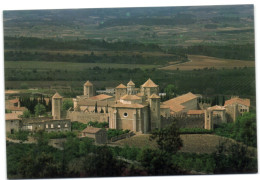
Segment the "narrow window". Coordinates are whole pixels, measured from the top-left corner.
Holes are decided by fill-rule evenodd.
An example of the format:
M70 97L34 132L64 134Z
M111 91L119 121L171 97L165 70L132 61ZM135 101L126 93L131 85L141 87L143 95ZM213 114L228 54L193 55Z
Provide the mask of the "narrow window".
M51 124L51 128L54 128L54 126L55 125Z
M46 128L48 129L48 124L46 124Z

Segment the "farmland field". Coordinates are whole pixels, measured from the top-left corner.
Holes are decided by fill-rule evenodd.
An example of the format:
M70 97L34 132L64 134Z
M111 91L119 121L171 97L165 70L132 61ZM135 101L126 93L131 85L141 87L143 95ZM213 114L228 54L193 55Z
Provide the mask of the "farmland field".
M216 69L221 69L223 68L228 69L232 69L235 67L255 67L255 63L256 62L252 61L234 60L217 58L213 57L198 55L188 55L189 62L182 63L178 64L171 65L160 68L160 69L165 70L176 70L178 67L180 71L181 70L190 70L199 69L210 68L214 67Z

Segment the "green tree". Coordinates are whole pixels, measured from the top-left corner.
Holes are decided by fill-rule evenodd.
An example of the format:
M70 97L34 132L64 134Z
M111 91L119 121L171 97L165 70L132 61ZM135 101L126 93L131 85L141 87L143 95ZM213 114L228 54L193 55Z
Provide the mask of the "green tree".
M64 99L62 106L62 110L67 111L65 110L69 110L68 109L73 107L73 101L68 99L66 99L65 101Z
M249 146L254 146L255 148L257 144L257 140L256 121L256 114L254 113L244 113L243 116L238 117L235 123L234 128L234 137L235 139L244 143Z
M158 146L160 150L165 151L169 153L175 153L181 148L183 144L181 139L180 136L179 128L176 127L176 121L174 121L171 125L165 128L163 128L159 130L157 129L153 131L151 137L150 135L150 140L156 140Z
M45 114L46 113L46 109L45 106L39 103L35 106L34 110L35 112L35 116L37 116L37 117Z
M28 118L32 115L31 114L29 110L25 110L21 116L23 118Z
M166 100L170 99L174 97L176 97L176 88L173 84L169 84L165 87L167 88L164 88L164 92L166 93Z

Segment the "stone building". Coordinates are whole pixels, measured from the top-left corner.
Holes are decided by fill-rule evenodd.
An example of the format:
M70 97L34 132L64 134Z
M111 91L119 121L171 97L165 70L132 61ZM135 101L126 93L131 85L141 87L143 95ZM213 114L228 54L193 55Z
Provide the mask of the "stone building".
M238 116L240 116L244 114L242 113L249 112L250 104L250 99L242 99L238 97L234 97L236 98L231 98L230 100L226 100L224 106L216 106L210 107L205 110L205 129L213 129L215 124L225 123L230 122L235 122Z
M88 127L81 132L81 137L87 137L91 138L95 140L95 143L99 144L103 144L107 143L107 133L105 129L92 127Z
M64 118L62 118L62 112L61 114L62 104L62 96L60 96L57 92L52 98L52 117L46 117L26 118L22 118L18 117L23 113L7 113L6 116L6 132L9 133L13 133L16 131L23 130L30 131L34 132L39 130L43 130L47 132L51 132L54 131L58 132L63 131L71 131L71 123L70 119Z

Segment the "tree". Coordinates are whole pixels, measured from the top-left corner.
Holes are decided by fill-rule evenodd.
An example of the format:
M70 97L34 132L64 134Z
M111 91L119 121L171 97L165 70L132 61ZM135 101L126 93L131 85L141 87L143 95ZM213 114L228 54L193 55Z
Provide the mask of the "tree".
M66 111L71 108L73 107L73 101L68 99L66 99L65 101L64 99L62 106L62 110Z
M173 84L170 84L165 87L167 88L164 88L164 92L166 93L166 100L169 99L170 99L176 96L175 94L176 88Z
M256 121L256 114L254 113L244 113L243 116L238 117L235 123L234 128L234 135L235 139L244 143L249 146L254 146L255 148L257 144L257 140Z
M21 116L23 118L28 118L32 115L31 114L29 110L25 110Z
M35 116L37 116L37 117L41 115L44 115L46 113L46 109L45 106L39 103L35 106L34 110L35 112Z
M183 144L181 139L180 136L179 130L176 126L176 121L174 121L171 125L165 128L159 130L157 129L153 131L151 137L150 135L150 140L156 140L158 146L161 151L164 151L170 153L175 153L181 148Z

